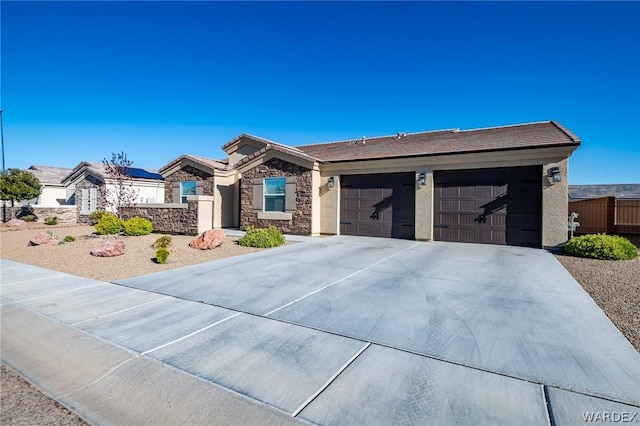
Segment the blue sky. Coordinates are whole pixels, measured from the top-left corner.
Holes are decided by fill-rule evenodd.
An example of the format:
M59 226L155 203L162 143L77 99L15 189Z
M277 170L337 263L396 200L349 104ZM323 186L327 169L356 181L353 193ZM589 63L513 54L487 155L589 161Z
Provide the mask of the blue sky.
M158 168L185 152L220 159L226 155L219 147L244 132L292 145L449 128L467 129L554 119L581 137L583 144L570 159L570 183L640 183L640 2L470 2L336 2L308 3L286 2L1 2L1 107L3 111L6 167L25 168L33 164L72 167L83 160L98 161L124 150L136 166Z

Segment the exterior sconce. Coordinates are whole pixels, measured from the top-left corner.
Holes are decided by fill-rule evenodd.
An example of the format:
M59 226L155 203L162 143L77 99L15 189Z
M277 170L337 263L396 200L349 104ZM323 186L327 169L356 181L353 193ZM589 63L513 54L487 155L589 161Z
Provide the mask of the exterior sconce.
M551 167L548 172L550 176L553 183L557 183L562 181L562 178L559 167Z
M327 183L328 188L330 189L334 188L335 182L335 178L332 176L328 178Z
M420 187L424 187L426 184L426 173L422 172L418 174L418 186Z

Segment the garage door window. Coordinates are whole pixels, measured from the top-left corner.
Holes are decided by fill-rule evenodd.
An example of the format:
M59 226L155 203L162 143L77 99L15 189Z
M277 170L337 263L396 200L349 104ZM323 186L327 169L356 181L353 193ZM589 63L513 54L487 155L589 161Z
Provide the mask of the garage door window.
M285 212L286 184L286 177L276 177L274 178L264 178L264 212Z

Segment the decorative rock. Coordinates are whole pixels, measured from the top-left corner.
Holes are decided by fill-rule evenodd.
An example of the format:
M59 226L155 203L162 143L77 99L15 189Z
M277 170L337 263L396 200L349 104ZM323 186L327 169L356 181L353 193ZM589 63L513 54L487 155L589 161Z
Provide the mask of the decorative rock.
M14 218L4 223L4 226L12 228L21 228L26 226L27 222L23 220L15 218Z
M28 246L50 245L59 244L59 241L50 235L45 232L41 232L35 236L29 241Z
M224 232L221 230L207 230L202 234L193 239L189 244L189 246L195 249L206 250L215 248L219 246L224 243L226 238Z
M124 241L117 241L109 240L103 242L95 249L89 254L99 257L112 257L116 256L123 255L125 247Z

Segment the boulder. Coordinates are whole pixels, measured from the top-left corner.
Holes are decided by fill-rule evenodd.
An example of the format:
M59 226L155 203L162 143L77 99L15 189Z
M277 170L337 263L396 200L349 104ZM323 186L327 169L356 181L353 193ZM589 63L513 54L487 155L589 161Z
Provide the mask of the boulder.
M59 244L59 241L52 236L48 234L45 232L41 232L35 236L29 241L28 246L51 245Z
M20 219L14 218L4 223L5 228L6 227L13 228L19 228L26 227L27 223L26 221Z
M111 257L123 255L125 250L125 246L124 241L116 240L108 240L103 242L95 249L90 252L91 255L99 257Z
M224 232L221 230L208 230L199 235L190 242L189 246L195 249L206 250L213 249L219 246L224 243L226 238Z

